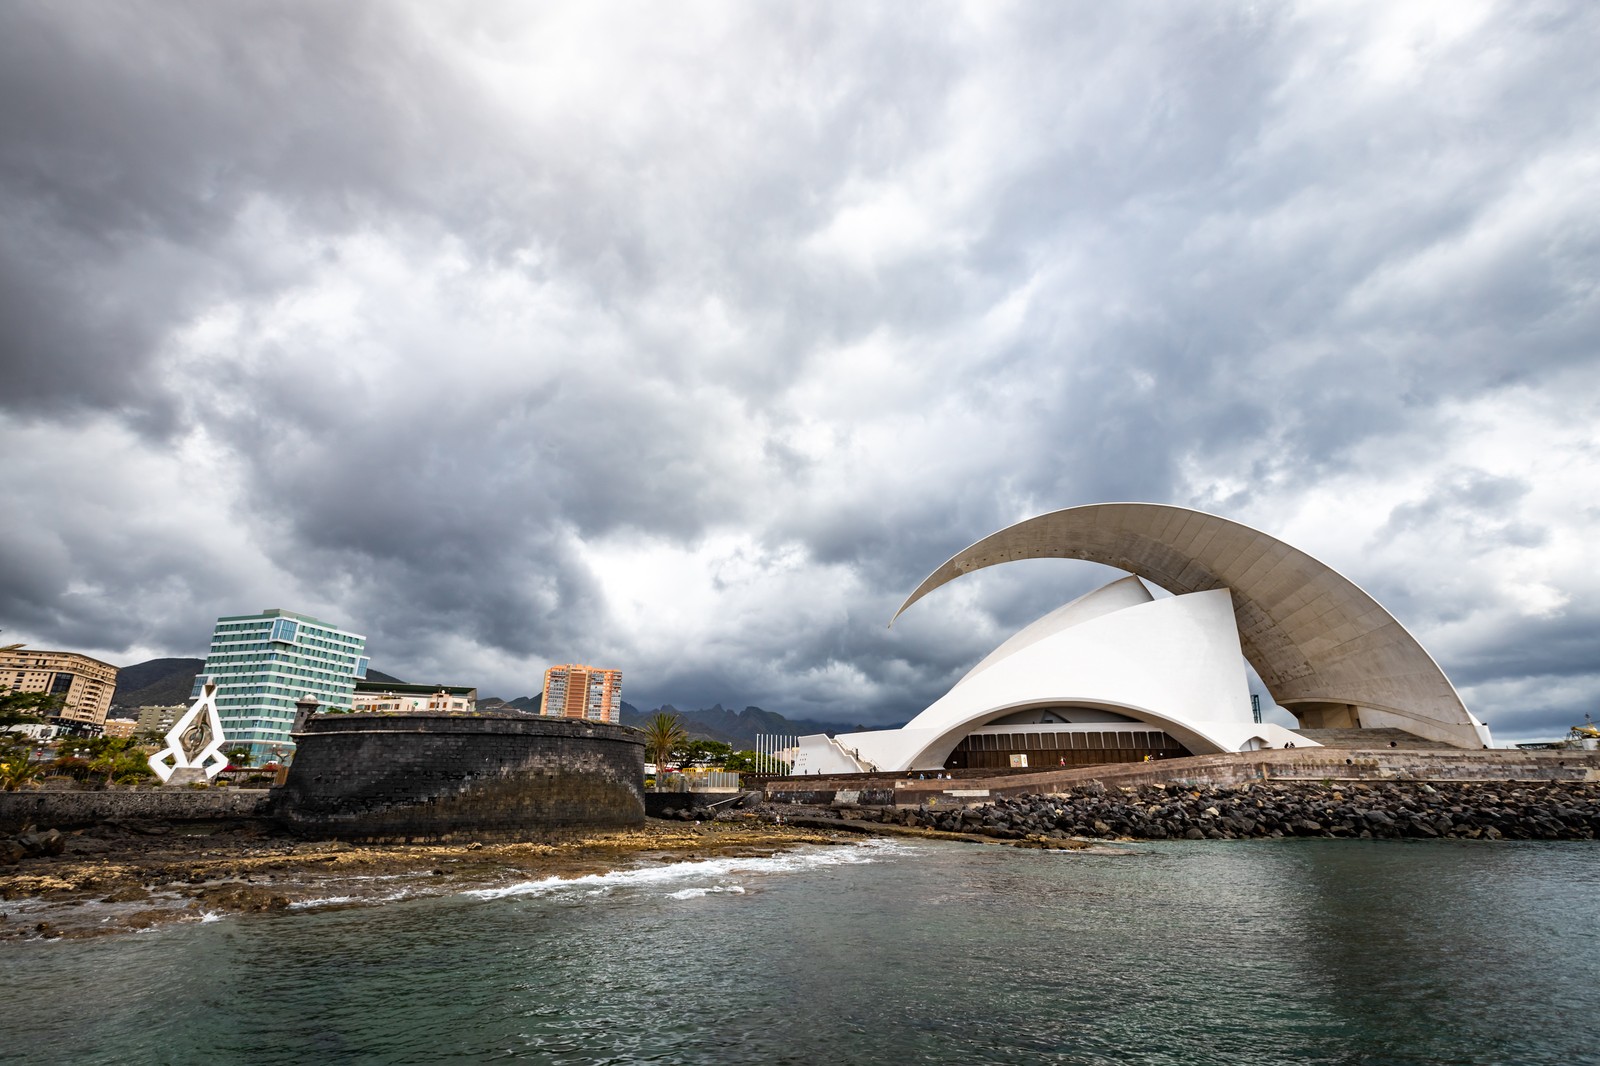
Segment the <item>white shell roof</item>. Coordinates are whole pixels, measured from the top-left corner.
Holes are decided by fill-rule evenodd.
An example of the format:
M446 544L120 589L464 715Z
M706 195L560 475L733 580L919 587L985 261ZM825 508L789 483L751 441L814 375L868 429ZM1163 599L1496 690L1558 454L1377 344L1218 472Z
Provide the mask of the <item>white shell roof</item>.
M925 579L895 613L896 618L915 602L960 575L1013 560L1047 558L1084 559L1119 568L1177 595L1230 588L1242 650L1276 701L1293 711L1296 704L1345 704L1382 712L1397 724L1423 735L1473 748L1487 742L1487 731L1466 709L1452 684L1419 642L1371 596L1330 567L1272 536L1230 520L1182 507L1143 503L1113 503L1074 507L1037 516L998 531L955 554ZM1004 646L973 670L977 672L1005 651ZM1069 614L1082 600L1061 609Z

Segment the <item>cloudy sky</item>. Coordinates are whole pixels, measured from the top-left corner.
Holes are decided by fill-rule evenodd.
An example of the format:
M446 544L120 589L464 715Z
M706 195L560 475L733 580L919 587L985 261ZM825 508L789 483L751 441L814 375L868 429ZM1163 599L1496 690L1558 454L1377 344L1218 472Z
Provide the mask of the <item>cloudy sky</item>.
M117 664L203 652L215 616L284 606L365 632L375 666L413 681L465 683L506 698L536 691L545 665L578 659L622 667L630 703L758 705L794 716L876 724L910 717L1017 626L1114 575L1084 562L1019 563L966 578L885 625L919 579L964 545L1019 518L1075 504L1131 499L1200 507L1275 533L1361 583L1421 638L1501 741L1551 736L1600 707L1600 442L1600 9L1589 3L1160 4L112 3L13 0L0 7L0 433L7 497L0 519L0 624L5 640L83 650Z

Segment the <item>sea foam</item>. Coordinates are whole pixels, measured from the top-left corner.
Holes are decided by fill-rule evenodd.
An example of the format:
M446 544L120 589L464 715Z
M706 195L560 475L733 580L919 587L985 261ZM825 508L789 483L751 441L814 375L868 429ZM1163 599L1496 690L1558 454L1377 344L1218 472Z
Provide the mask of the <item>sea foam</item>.
M780 875L824 867L871 863L911 849L894 841L875 840L848 846L807 846L767 857L724 857L626 869L571 878L551 877L488 889L473 890L463 894L471 898L485 899L574 893L593 895L624 889L653 891L694 881L698 884L661 893L672 899L692 899L715 893L743 894L746 890L742 885L727 883L742 878Z

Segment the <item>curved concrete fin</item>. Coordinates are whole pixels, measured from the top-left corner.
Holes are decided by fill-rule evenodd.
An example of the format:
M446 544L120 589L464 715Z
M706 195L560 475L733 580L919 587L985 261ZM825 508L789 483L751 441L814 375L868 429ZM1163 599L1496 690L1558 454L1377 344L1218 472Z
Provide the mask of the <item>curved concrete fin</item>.
M1069 508L1028 519L1001 530L958 552L928 576L895 612L895 619L920 598L963 574L1014 560L1045 558L1085 559L1127 571L1177 595L1222 588L1231 589L1242 649L1276 701L1314 726L1320 716L1361 715L1402 718L1408 729L1426 737L1474 749L1489 742L1487 730L1466 710L1452 684L1424 648L1373 598L1334 569L1287 544L1248 526L1188 508L1146 503L1108 503Z

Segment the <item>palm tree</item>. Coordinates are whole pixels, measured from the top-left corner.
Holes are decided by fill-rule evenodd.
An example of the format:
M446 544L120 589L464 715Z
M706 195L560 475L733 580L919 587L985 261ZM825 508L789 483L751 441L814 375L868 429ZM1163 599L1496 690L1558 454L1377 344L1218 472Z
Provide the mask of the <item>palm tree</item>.
M646 753L656 765L657 789L664 770L664 765L674 749L680 747L688 737L677 715L659 712L644 725Z
M27 748L18 746L13 748L0 759L0 788L8 792L31 786L36 778L40 777L45 769L45 764L30 761Z

